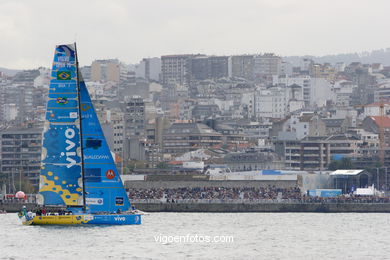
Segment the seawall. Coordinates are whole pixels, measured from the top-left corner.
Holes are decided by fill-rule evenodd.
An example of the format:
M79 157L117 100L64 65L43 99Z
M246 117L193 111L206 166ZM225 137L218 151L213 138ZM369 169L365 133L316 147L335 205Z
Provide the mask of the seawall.
M172 203L138 203L134 204L136 208L146 212L216 212L224 213L245 212L286 212L337 213L346 213L350 212L361 213L390 213L390 203L329 203L325 204L317 203L262 203L260 204L250 203ZM8 212L16 212L21 209L22 205L26 205L27 209L33 209L35 204L6 204L0 205L0 210L5 210Z
M326 204L316 203L265 203L257 204L251 203L249 204L239 203L163 203L140 203L135 204L136 208L148 212L222 212L280 212L312 212L335 213L360 212L363 213L367 212L378 213L390 213L390 203L347 203L343 204L331 203Z

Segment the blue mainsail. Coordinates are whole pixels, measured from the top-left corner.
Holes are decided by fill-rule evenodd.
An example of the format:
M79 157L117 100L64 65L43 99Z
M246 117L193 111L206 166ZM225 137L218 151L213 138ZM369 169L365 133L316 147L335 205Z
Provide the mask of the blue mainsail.
M84 172L87 210L90 212L115 212L119 209L124 212L130 208L130 204L110 151L100 124L92 103L84 81L80 78L80 87L82 126L82 134L84 157Z
M83 205L83 189L82 184L80 138L78 107L77 74L75 50L74 44L68 45L60 45L56 46L52 70L43 135L42 154L42 167L40 175L40 186L38 200L39 204L52 205L59 205L78 206Z

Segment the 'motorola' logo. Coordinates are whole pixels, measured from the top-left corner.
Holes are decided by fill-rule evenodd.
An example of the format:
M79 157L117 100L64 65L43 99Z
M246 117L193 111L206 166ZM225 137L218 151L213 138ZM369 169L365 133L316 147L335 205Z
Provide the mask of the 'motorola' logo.
M108 170L106 173L106 177L109 179L113 179L115 176L115 172L112 170Z

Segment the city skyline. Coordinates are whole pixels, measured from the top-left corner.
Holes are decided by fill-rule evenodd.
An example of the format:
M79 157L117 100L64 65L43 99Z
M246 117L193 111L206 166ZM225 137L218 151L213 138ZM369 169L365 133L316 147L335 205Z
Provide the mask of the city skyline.
M314 3L305 0L291 1L270 1L246 1L242 3L223 1L204 2L200 1L187 1L183 3L178 1L145 3L118 1L114 3L107 1L99 1L92 5L85 1L80 2L71 1L65 6L44 1L30 3L26 1L3 1L0 5L0 31L3 40L0 44L2 60L0 66L12 69L28 69L43 66L49 67L53 45L77 41L79 51L82 55L80 61L81 65L89 65L94 59L119 58L127 63L136 63L145 57L154 57L169 54L202 53L213 55L235 55L245 53L256 53L273 52L280 56L295 55L321 55L367 51L389 47L390 38L384 32L389 19L386 15L389 5L386 1L376 1L375 5L361 1L344 1L340 2L318 1Z

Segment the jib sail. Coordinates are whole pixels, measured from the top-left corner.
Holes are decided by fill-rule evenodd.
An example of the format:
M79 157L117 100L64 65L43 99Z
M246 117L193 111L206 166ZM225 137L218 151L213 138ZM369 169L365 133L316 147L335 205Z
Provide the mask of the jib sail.
M84 157L84 172L87 210L91 212L115 212L119 209L122 211L128 210L130 206L129 201L110 151L100 124L96 114L84 81L81 78L80 83L81 111L82 117L82 134Z

